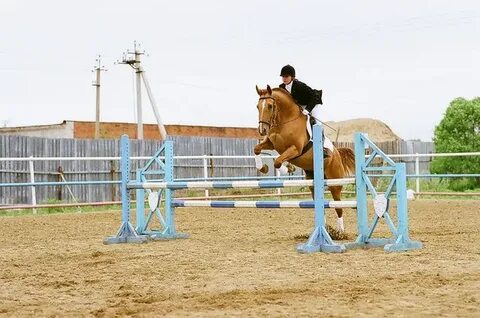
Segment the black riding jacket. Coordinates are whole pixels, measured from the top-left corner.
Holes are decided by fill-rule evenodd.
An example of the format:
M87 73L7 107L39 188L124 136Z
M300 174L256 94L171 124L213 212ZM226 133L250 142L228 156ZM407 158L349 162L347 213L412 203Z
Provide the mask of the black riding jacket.
M304 105L309 112L318 104L322 104L322 90L318 90L310 88L309 86L302 82L294 78L292 85L291 94L295 101L300 105ZM282 83L278 87L285 89L286 85Z

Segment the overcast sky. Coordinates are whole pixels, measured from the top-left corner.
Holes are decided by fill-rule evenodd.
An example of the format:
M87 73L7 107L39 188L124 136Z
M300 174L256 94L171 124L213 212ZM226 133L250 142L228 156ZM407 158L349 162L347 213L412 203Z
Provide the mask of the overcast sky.
M192 1L68 1L0 0L0 124L11 126L58 123L64 120L95 120L95 88L91 86L96 55L100 54L108 71L102 75L101 121L135 122L133 72L127 65L113 65L136 39L149 55L143 57L143 65L146 71L164 123L173 124L256 127L257 120L255 84L277 86L280 82L279 71L287 62L296 68L298 78L312 87L324 90L323 120L344 120L356 118L375 118L383 121L404 139L430 140L450 101L457 97L473 98L480 95L480 2L471 0L343 1ZM144 123L154 123L155 119L145 95L144 102Z

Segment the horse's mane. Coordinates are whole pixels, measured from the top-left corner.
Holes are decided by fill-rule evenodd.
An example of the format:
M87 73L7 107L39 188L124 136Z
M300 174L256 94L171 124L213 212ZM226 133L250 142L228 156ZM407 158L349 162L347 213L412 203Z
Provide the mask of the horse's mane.
M279 93L283 97L287 99L287 101L292 103L296 105L298 105L297 103L292 96L286 89L282 88L278 87L280 88L273 88L272 91L272 95L275 93Z

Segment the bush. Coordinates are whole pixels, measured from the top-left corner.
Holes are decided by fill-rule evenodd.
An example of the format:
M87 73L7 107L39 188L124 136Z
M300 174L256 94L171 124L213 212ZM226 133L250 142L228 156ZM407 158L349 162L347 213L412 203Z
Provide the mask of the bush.
M480 152L480 98L476 98L470 101L462 98L457 98L451 102L438 126L436 126L434 138L435 150L438 153L463 152ZM464 157L435 157L432 162L431 169L432 173L458 174L473 173L480 173L480 156L466 156ZM462 191L480 186L480 178L471 178L467 179L452 179L449 183L449 188L453 190Z

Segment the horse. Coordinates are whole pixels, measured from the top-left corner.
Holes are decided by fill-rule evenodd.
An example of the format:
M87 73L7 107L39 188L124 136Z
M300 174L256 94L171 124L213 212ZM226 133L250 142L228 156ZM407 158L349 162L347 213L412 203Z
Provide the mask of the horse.
M279 169L285 161L304 170L306 179L313 179L313 149L307 129L307 117L288 91L282 88L272 88L268 84L266 89L256 88L259 98L257 105L258 113L258 132L264 139L254 147L254 154L259 155L262 150L276 150L279 154L274 163L274 167ZM355 158L353 150L349 148L338 148L334 147L332 151L324 149L324 174L326 179L343 178L354 174L355 166ZM329 189L335 201L341 201L342 186L330 186ZM337 228L340 232L344 232L343 213L342 208L336 208L337 217ZM263 173L269 172L265 165L259 171ZM310 187L310 192L314 195L313 187Z

